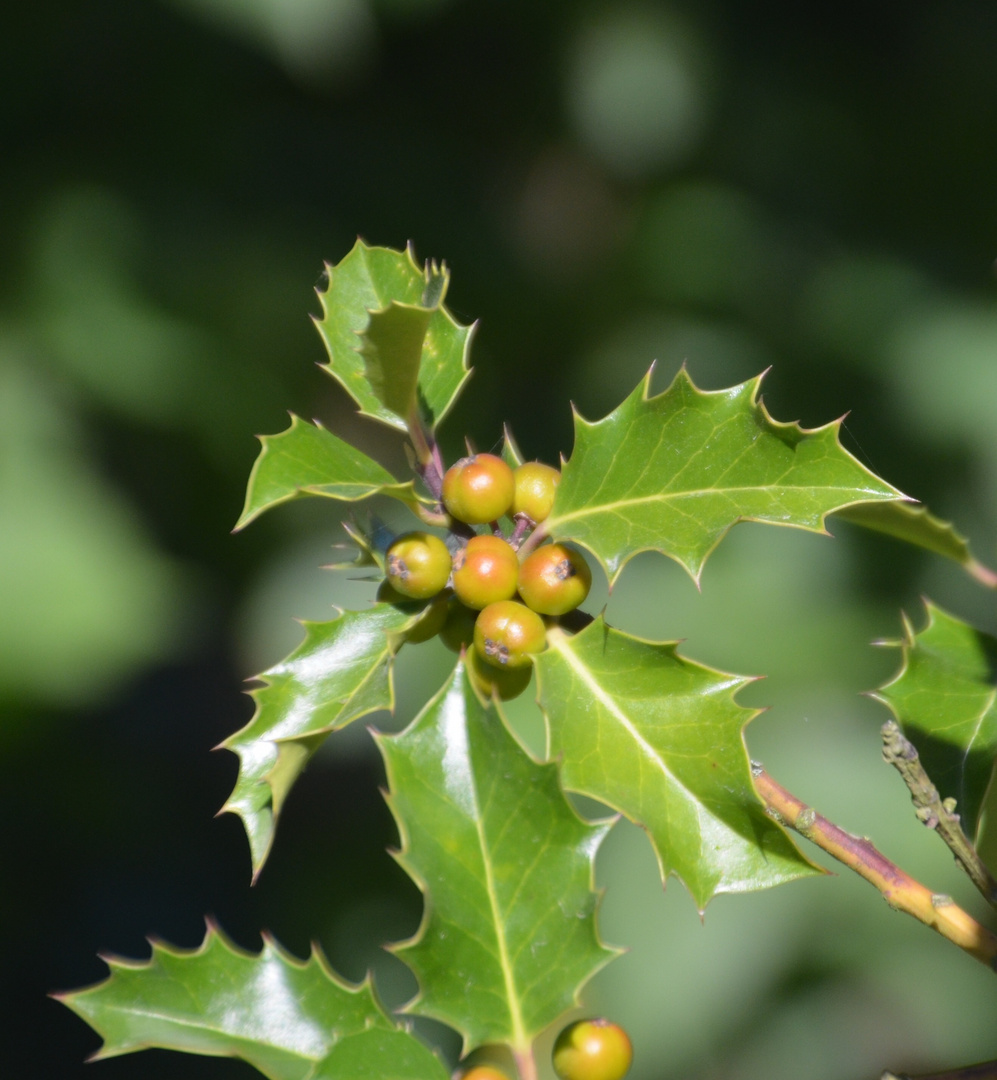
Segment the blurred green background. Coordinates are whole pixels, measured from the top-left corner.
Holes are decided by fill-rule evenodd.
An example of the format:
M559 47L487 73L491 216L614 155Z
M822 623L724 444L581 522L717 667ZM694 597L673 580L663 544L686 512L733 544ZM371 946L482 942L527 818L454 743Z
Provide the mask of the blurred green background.
M372 589L318 569L341 537L335 504L288 506L231 537L259 434L283 429L287 410L318 418L391 466L405 463L396 438L356 419L338 387L315 368L323 349L309 322L323 260L338 261L357 237L447 260L454 273L448 303L462 321L479 318L473 381L443 433L452 453L466 432L485 449L508 419L526 455L553 461L571 449L570 398L588 418L609 412L656 359L659 389L685 360L699 385L719 389L770 366L765 399L776 418L818 425L850 411L843 440L866 464L967 531L985 562L997 550L997 314L992 267L997 248L997 6L970 1L804 5L785 0L568 3L548 0L47 0L6 10L0 51L0 752L4 777L0 1076L249 1080L247 1065L153 1051L84 1067L98 1038L45 993L102 979L98 950L141 957L148 934L193 947L210 912L240 945L257 948L262 927L301 955L313 938L351 979L372 965L390 1003L411 995L412 980L379 946L416 930L420 896L383 849L397 840L379 791L382 767L360 723L332 742L294 790L269 867L251 891L247 845L235 817L213 818L235 780L235 757L208 751L250 716L242 679L279 659L299 638L292 616L329 618L330 603L366 604ZM997 1056L997 987L983 969L846 877L807 881L767 894L716 899L702 923L679 882L662 892L643 836L623 824L599 856L605 937L632 950L593 981L587 1001L630 1027L637 1049L633 1080L852 1080ZM931 557L837 524L834 538L739 526L707 565L700 594L675 564L647 555L633 561L607 606L614 624L649 637L686 638L685 654L727 669L770 676L741 699L770 709L749 728L749 747L787 787L978 912L942 846L915 822L900 781L878 758L882 707L858 695L894 672L898 653L868 643L899 634L901 608L921 620L921 593L994 632L994 599ZM440 680L449 654L430 644L401 660L397 727ZM514 713L526 737L537 743L537 718L521 699Z

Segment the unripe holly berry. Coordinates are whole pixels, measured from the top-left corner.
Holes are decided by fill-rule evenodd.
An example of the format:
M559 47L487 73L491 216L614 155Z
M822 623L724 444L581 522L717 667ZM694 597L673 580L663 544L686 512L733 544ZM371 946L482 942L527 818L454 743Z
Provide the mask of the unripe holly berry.
M496 1068L490 1065L478 1065L473 1067L468 1071L461 1074L461 1080L508 1080L507 1074Z
M529 686L532 676L532 670L529 664L518 667L498 667L482 657L473 645L465 653L466 668L473 683L483 697L490 698L494 695L503 701L517 697Z
M495 521L508 512L513 502L514 484L512 469L500 458L494 455L483 453L461 459L448 469L443 479L442 490L443 503L450 514L459 521L473 525Z
M441 633L448 619L451 594L446 590L437 594L423 607L419 621L403 635L405 642L411 644L423 643ZM377 592L377 601L399 605L405 605L416 614L418 601L398 593L386 579L380 585Z
M514 471L514 492L512 508L512 514L525 514L535 523L540 523L547 518L552 507L557 487L560 481L560 472L553 467L537 462L530 462L519 466Z
M435 595L445 587L451 571L451 558L446 545L436 536L423 532L413 532L397 538L388 549L386 560L387 581L401 595L416 599L426 599Z
M453 588L456 595L467 607L479 610L496 601L510 599L516 594L519 569L518 556L508 542L500 537L491 535L482 535L471 538L465 547L456 553L453 560Z
M566 614L579 606L589 594L592 578L591 571L584 557L578 552L559 544L550 544L539 548L528 556L520 566L518 585L520 596L531 609L541 614L554 616Z
M546 643L546 628L541 617L517 601L503 600L489 605L481 611L475 623L474 644L483 659L498 667L513 668L528 666L535 654L543 650Z
M467 607L455 597L451 597L448 603L447 619L440 633L441 640L446 647L455 653L459 653L462 649L468 649L473 643L474 627L478 612Z
M633 1057L630 1039L621 1027L605 1019L579 1020L565 1028L557 1038L553 1051L553 1066L560 1080L622 1080L629 1070Z

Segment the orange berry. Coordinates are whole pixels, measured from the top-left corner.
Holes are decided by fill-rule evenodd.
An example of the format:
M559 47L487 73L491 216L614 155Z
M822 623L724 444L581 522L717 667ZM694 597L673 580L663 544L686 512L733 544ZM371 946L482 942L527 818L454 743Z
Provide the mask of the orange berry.
M515 668L527 666L531 663L533 656L543 650L546 644L546 628L541 617L519 602L510 599L493 603L482 610L475 623L474 638L475 648L484 660L500 668Z
M512 470L502 459L494 455L483 453L460 459L445 474L442 486L442 499L447 510L457 520L471 525L482 524L494 521L506 514L512 505L514 490L514 482Z
M516 594L519 569L519 561L516 553L506 540L491 534L472 537L465 547L456 553L453 560L453 586L455 594L467 607L479 610L496 601L510 599Z
M540 547L526 558L520 567L518 585L520 596L531 609L541 614L555 616L566 614L579 606L588 595L592 580L591 571L584 557L578 552L559 544L551 544Z

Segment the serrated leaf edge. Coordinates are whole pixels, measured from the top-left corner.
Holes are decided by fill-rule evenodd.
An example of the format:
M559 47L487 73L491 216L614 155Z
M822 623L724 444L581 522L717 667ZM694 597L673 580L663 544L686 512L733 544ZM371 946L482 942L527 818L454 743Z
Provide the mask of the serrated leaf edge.
M374 1005L389 1026L395 1026L379 997L370 970L359 983L353 983L339 975L331 966L317 942L311 941L309 956L303 960L287 950L266 930L261 933L263 948L258 952L240 947L228 937L213 918L205 917L205 937L199 945L189 949L172 945L152 934L146 938L151 948L151 956L146 960L123 957L113 953L98 953L98 958L108 966L109 976L76 990L52 992L48 996L64 1005L90 1025L90 1019L74 1004L77 999L102 989L117 970L137 971L152 968L158 955L164 954L181 959L191 959L206 955L215 943L232 955L249 959L260 959L270 951L289 966L305 971L315 961L321 972L339 989L354 996L368 991ZM85 1059L88 1063L104 1060L155 1047L159 1044L142 1040L124 1047L107 1049L106 1039L103 1045ZM199 1051L200 1056L238 1057L231 1054L215 1054ZM188 1024L193 1027L206 1025Z
M253 699L255 706L253 714L245 725L216 745L213 750L228 750L240 757L240 773L242 757L235 744L241 735L253 726L261 710L258 694L272 684L267 677L281 664L291 660L308 642L307 630L311 626L332 622L346 614L348 610L333 606L336 616L331 620L295 620L306 629L306 636L290 654L267 671L247 678L247 682L259 681L266 684L245 692ZM424 617L425 612L418 612L400 630L386 633L388 660L387 680L389 701L384 710L393 715L396 702L393 661L405 640L404 636ZM347 725L332 724L309 732L307 736L285 736L274 739L258 739L253 742L268 742L278 748L282 743L292 743L304 737L327 736ZM258 862L253 860L252 884L256 883L269 857L275 839L277 812L274 813L269 840ZM229 797L215 816L230 813L242 819L248 837L249 831L243 811L229 801L238 788L238 776L236 785ZM270 780L280 763L279 755L272 768L260 778L270 788ZM372 708L352 718L350 724L381 709ZM351 699L368 682L366 678L349 698ZM273 791L271 787L271 808L273 813Z
M409 833L395 805L391 792L392 772L388 756L382 753L388 787L380 789L399 833L399 847L388 848L388 853L405 872L423 895L424 909L419 926L410 937L384 946L385 950L396 956L421 941L429 924L432 907L431 890L424 878L408 861ZM581 992L593 976L628 949L606 944L598 930L598 916L605 890L595 885L595 857L603 841L620 817L619 813L596 821L589 821L581 816L570 801L564 796L565 805L575 817L592 831L589 842L592 848L589 870L589 889L595 896L593 915L596 943L608 953L579 985L572 996L574 1007L580 1006ZM536 759L511 727L496 698L488 699L483 696L466 670L462 652L452 673L405 730L406 731L455 686L458 672L485 707L494 706L497 715L506 732L535 766L555 768L558 790L565 796L559 769L554 761ZM403 1015L412 1015L422 1000L423 995L421 986L414 996L396 1011ZM525 1036L523 1020L517 1015L516 1029L520 1032L520 1042L511 1044L515 1050L526 1051L533 1043ZM505 962L505 951L503 947L503 973L511 1009L516 998L509 987L512 974ZM462 1058L476 1048L467 1033L455 1028L462 1037ZM383 742L397 736L370 730L380 751ZM451 1020L433 1016L437 1020L451 1027ZM490 881L488 888L490 903L494 898ZM495 926L501 925L496 915ZM425 1012L417 1015L431 1015Z
M263 464L272 441L293 431L297 424L307 425L308 421L289 411L292 423L285 431L272 434L255 436L262 448L254 461L247 483L247 491L243 509L231 532L238 533L270 509L306 495L328 498L341 502L361 502L378 495L386 495L396 499L413 509L420 504L435 505L435 501L415 491L414 481L400 481L392 477L394 482L372 487L371 491L357 497L340 495L323 490L323 485L308 484L296 486L294 491L252 511L249 510L249 501L256 477ZM309 423L338 439L317 417ZM372 457L372 462L382 468Z
M439 425L449 413L474 371L468 364L471 344L479 324L478 319L469 324L460 324L445 306L444 300L449 287L449 269L444 262L438 265L431 259L421 268L416 260L414 245L410 239L406 245L404 253L408 258L412 268L428 284L435 273L442 273L447 279L435 307L427 308L422 305L391 301L384 308L364 308L369 316L387 309L393 302L399 306L438 311L458 330L467 330L461 356L464 372L449 401L435 418L435 426ZM403 432L407 431L406 418L402 418L383 405L383 413L372 412L359 405L340 373L334 369L331 354L328 362L317 365L337 381L358 406L358 413ZM338 264L324 262L325 289L315 289L322 309L322 319L312 314L311 319L325 344L325 338L319 327L329 316L330 310L326 302ZM397 250L377 245L368 245L358 236L353 247L340 262L346 261L356 250L362 252L366 261L366 252L377 250L400 254ZM354 331L360 339L366 329Z
M732 703L749 714L740 726L738 733L741 747L750 770L750 757L745 736L748 725L767 711L767 707L754 708L742 705L736 701L736 694L749 685L762 680L766 677L738 675L717 669L685 656L677 650L682 643L682 639L661 641L629 633L612 626L600 615L604 627L641 644L664 649L683 663L728 680L727 686L733 686L730 695ZM667 887L668 878L673 877L680 882L695 902L694 893L680 873L673 869L666 872L657 849L652 843L652 850L654 854L663 888ZM766 814L800 856L802 862L808 865L821 875L828 873L824 868L813 862L801 851L783 825ZM556 648L559 640L569 642L574 635L568 635L556 626L548 631L548 648ZM645 745L651 759L657 763L658 759L652 747L646 746L646 741L628 721L624 724L632 737L642 745L642 753ZM694 802L703 805L700 799L691 792L661 762L661 770L675 785L688 793ZM752 784L748 783L748 791L762 812L766 813L765 804ZM620 808L598 796L598 801L604 801L620 816L625 817L643 829L644 824L631 818ZM547 758L551 753L551 726L546 712L541 707L544 717L547 742ZM709 902L715 897L731 890L717 889L701 907L697 906L700 917L704 917ZM562 656L571 650L557 650ZM572 670L577 670L577 666L569 661ZM539 683L542 676L538 669L537 678ZM704 805L705 812L712 814ZM591 680L585 679L586 683L591 684ZM610 712L618 712L614 707ZM553 646L549 643L553 637Z
M648 551L660 553L678 563L690 576L698 589L706 562L734 526L746 521L795 529L830 536L825 524L828 516L855 505L870 501L891 501L884 499L855 499L820 514L820 527L816 529L791 522L772 521L751 516L740 516L723 530L702 557L698 569L694 569L677 556L652 545L645 546L628 553L612 572L607 564L589 544L557 528L561 523L583 515L584 511L579 510L560 518L556 516L556 505L544 525L545 532L556 540L567 540L590 553L607 576L610 591L629 562L638 555ZM743 387L752 386L750 405L760 410L763 420L778 430L792 430L804 437L820 434L830 429L839 433L844 416L815 428L805 428L796 421L780 422L772 417L760 396L761 382L770 369L733 387L712 391L697 387L683 362L669 386L658 394L650 394L651 380L656 364L652 364L641 381L623 402L600 420L588 421L572 402L571 408L576 430L581 426L592 432L606 422L640 390L642 403L649 403L666 395L681 381L693 392L702 396L727 396ZM836 446L865 474L875 479L893 491L898 501L917 502L877 476L844 447L836 436ZM561 455L562 470L570 460Z

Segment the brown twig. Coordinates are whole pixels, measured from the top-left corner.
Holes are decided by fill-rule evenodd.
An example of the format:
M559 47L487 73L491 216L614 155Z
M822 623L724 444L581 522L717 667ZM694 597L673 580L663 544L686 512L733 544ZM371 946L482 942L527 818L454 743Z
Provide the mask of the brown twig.
M903 734L898 724L892 719L884 723L881 729L884 759L895 767L909 789L918 819L928 828L934 830L950 849L956 861L987 901L997 908L997 882L962 829L959 815L954 812L955 804L947 800L943 800L921 763L916 748Z
M868 881L879 890L892 908L908 913L936 931L993 970L997 970L997 937L961 908L947 895L934 893L908 875L879 852L869 840L851 835L818 814L772 779L761 766L755 765L752 770L756 790L774 819L795 830Z

